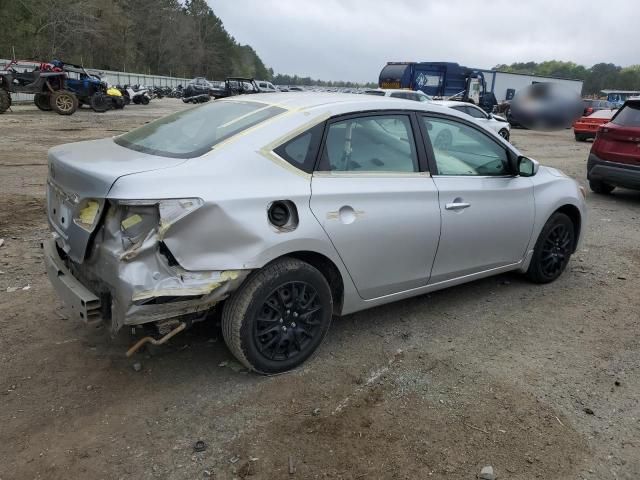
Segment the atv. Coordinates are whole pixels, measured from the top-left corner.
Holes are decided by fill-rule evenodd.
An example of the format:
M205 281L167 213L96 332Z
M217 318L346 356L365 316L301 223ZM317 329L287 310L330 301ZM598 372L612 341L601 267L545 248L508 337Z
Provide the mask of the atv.
M113 103L107 94L107 84L98 75L90 73L82 66L66 63L59 60L53 60L51 64L65 72L67 76L66 84L68 89L76 95L79 102L79 106L88 105L96 112L101 113L105 112L113 107Z
M61 115L71 115L78 109L78 99L66 86L67 74L52 64L29 61L19 61L13 60L0 71L0 114L5 112L12 104L11 93L19 93L34 94L34 103L42 110L52 110Z

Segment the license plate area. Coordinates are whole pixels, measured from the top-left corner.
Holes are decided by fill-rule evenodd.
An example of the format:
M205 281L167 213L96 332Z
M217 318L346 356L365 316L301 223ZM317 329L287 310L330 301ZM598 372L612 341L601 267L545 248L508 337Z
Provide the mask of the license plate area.
M48 216L53 227L65 238L67 238L66 232L68 228L73 220L73 211L71 206L60 192L49 183L48 190Z

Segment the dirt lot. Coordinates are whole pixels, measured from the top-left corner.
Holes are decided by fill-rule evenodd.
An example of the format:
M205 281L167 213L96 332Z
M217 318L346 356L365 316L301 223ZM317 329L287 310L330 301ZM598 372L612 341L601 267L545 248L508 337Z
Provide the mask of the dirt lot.
M31 106L17 107L0 118L0 264L0 479L196 479L200 478L311 479L474 479L484 465L493 465L499 479L640 479L640 297L637 289L640 271L640 192L617 190L609 197L589 195L590 216L583 245L560 280L547 286L532 285L513 273L337 319L318 355L301 370L270 379L243 372L231 357L215 327L204 325L178 337L166 348L128 360L124 355L128 339L110 340L105 333L65 319L43 271L39 242L47 236L44 190L47 148L61 143L114 135L185 105L170 99L100 115L84 110L69 118L40 112ZM512 140L524 152L584 182L588 145L574 142L571 131L548 133L514 130ZM196 440L207 442L205 452L193 452Z

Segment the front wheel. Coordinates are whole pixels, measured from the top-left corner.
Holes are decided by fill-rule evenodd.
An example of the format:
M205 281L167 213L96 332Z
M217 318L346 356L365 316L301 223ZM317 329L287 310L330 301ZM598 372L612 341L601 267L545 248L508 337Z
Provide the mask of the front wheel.
M248 368L262 374L275 374L291 370L302 364L315 352L329 329L332 317L333 302L330 288L324 276L312 265L293 258L283 258L268 265L250 276L240 288L226 301L222 314L222 328L225 342L237 359Z
M101 92L95 92L90 98L90 105L93 110L98 113L103 113L107 111L111 108L111 101L110 97L105 94Z
M150 99L145 95L143 95L140 100L142 105L148 105L150 101Z
M575 238L576 232L572 221L566 214L558 212L552 215L543 228L536 243L531 263L527 272L527 277L532 281L536 283L548 283L554 281L562 274L566 267L574 250Z
M52 109L57 113L61 115L71 115L77 110L78 106L78 100L76 96L72 93L68 91L64 90L59 90L53 92L50 96L50 105Z

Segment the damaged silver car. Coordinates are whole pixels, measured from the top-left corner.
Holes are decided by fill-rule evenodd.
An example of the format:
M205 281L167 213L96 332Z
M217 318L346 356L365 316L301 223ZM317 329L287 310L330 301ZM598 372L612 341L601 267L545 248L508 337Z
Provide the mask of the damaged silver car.
M560 276L578 245L585 216L584 190L558 170L538 166L536 161L521 155L513 146L454 110L426 103L367 96L339 94L262 94L221 100L173 114L118 137L59 146L49 151L48 214L53 238L44 245L48 275L70 315L87 323L105 322L114 333L127 326L153 332L131 347L130 354L146 342L162 343L214 311L220 311L224 339L235 356L250 369L267 374L293 369L311 356L326 334L333 315L342 315L507 271L521 271L535 282L550 282Z

